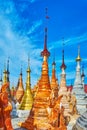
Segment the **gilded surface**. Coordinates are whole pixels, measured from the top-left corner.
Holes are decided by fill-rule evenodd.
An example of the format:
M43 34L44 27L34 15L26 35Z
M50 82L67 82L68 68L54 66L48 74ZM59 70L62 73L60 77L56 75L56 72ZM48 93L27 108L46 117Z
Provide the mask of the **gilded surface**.
M28 64L27 75L26 84L26 88L24 94L24 95L20 104L19 109L22 110L31 110L33 102L33 96L31 90L30 76L30 72L31 72L29 65Z
M0 128L3 128L5 130L13 130L11 122L11 118L10 114L12 110L12 106L9 100L8 99L8 92L7 94L6 90L9 85L10 84L4 84L2 87L2 91L0 93Z

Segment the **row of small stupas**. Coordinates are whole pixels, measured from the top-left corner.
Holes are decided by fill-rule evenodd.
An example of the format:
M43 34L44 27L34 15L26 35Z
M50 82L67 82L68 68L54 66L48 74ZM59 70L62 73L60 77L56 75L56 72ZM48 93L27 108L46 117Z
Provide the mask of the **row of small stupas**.
M8 86L8 96L10 101L11 99L13 103L14 101L13 108L13 112L15 109L16 111L15 103L16 101L17 110L18 108L17 113L20 117L23 116L28 116L28 119L24 122L26 123L22 123L21 126L26 128L30 130L33 130L34 128L39 129L61 129L66 129L66 126L72 117L72 116L77 115L78 115L78 111L82 113L86 108L85 93L83 87L84 79L81 78L80 62L81 60L79 50L78 52L78 56L76 60L77 62L76 72L76 76L74 85L73 90L73 94L67 89L66 82L66 75L65 71L66 67L64 60L64 49L62 52L62 60L61 71L62 69L60 84L58 84L58 81L56 77L56 72L55 65L56 65L55 61L53 61L52 75L51 81L50 82L48 71L48 58L50 55L47 48L47 28L45 28L45 35L44 50L41 52L41 56L43 56L42 71L40 79L35 87L31 93L30 73L31 72L29 64L29 59L28 62L27 74L26 83L26 88L24 91L22 76L22 71L21 71L17 86L15 96L14 93L14 87L10 93L10 89ZM9 79L9 62L8 60L7 71L6 69L4 70L3 83L4 85L6 82L10 82ZM14 114L15 116L16 112L15 110L15 114ZM33 107L32 105L33 103ZM77 104L77 108L76 106ZM30 111L30 115L29 113Z
M28 60L28 64L26 82L26 87L24 91L24 89L22 75L22 69L20 75L20 76L18 80L18 83L16 88L12 88L12 90L10 90L10 86L9 75L10 74L9 69L9 61L8 59L7 66L7 70L5 67L3 74L3 83L1 79L0 85L1 83L1 86L0 86L2 89L2 84L5 85L3 84L9 83L9 85L7 89L8 95L8 99L11 104L12 104L13 108L12 113L11 112L12 117L16 116L23 117L28 117L26 121L24 123L20 123L20 127L24 127L30 130L35 130L33 129L40 130L66 130L69 122L73 117L76 121L76 119L79 115L86 111L87 100L86 95L84 89L84 70L81 77L81 71L80 64L81 60L80 55L80 49L78 49L78 55L76 59L77 64L76 69L76 75L74 84L72 92L67 88L66 81L66 71L65 73L66 66L64 60L64 50L63 48L62 55L62 64L60 68L61 68L61 74L60 85L56 77L56 64L54 59L52 66L52 75L51 80L50 82L49 75L48 58L50 55L50 53L47 48L47 28L46 26L45 31L44 49L41 53L42 58L43 56L42 70L41 75L39 79L39 81L37 81L37 85L31 90L31 86L30 71L31 73L29 62L29 58Z
M24 91L23 83L22 74L22 70L21 68L20 76L18 80L18 83L16 88L16 90L13 86L10 92L10 88L8 88L9 97L11 96L16 101L19 103L21 102L21 106L20 109L24 110L31 109L32 104L33 100L32 95L34 96L35 95L34 92L35 90L35 94L38 87L38 82L37 84L32 90L32 94L31 91L30 74L31 70L30 69L29 62L28 64L27 75L26 84L26 88ZM80 104L80 108L78 105L78 109L81 109L81 107L85 106L85 99L84 101L80 101L80 99L81 95L83 100L85 96L85 94L84 89L83 89L85 85L84 84L84 79L85 75L84 74L84 70L82 70L82 74L81 76L80 63L81 60L80 55L80 51L78 48L78 57L76 59L77 63L76 72L76 76L73 89L73 93L75 93L77 100L77 104ZM52 76L51 81L50 83L52 88L54 88L54 86L56 86L54 92L55 90L55 94L54 96L59 94L59 95L63 93L66 93L67 89L72 89L72 86L68 87L66 87L66 74L65 72L66 66L64 62L64 49L62 52L62 62L61 69L62 71L60 84L59 86L58 81L56 77L55 66L56 64L54 60L52 65L53 67L52 72ZM8 59L7 66L7 71L6 68L4 70L3 75L4 73L3 77L3 84L7 83L5 82L10 82L9 79L9 61ZM68 100L64 100L64 103L61 104L63 104ZM29 97L31 101L29 103ZM84 108L82 108L82 109L84 113ZM1 80L0 84L1 84L2 80ZM25 90L25 95L24 93ZM53 91L53 89L51 90ZM59 93L58 91L59 89ZM22 98L23 96L23 100ZM28 105L27 103L28 101ZM29 107L30 105L30 109Z
M30 75L31 69L30 71L29 61L28 64L27 72L26 85L26 89L24 90L22 75L22 70L21 68L20 76L18 80L18 83L16 88L12 87L12 89L10 89L10 85L9 74L10 74L9 69L9 59L7 63L7 68L5 67L3 74L3 81L1 77L0 84L0 90L2 86L3 85L7 83L9 83L8 90L7 88L8 93L8 97L13 107L12 114L11 112L12 117L22 116L26 116L22 114L24 113L20 113L20 111L16 109L19 108L20 101L21 103L22 101L22 105L20 105L20 109L25 110L25 115L27 111L29 113L30 110L32 106L33 101L33 97L31 91Z
M66 66L64 62L64 49L63 51L62 60L61 71L62 69L60 84L59 86L58 81L56 77L55 62L55 61L53 62L52 75L51 81L49 80L48 67L48 58L50 55L50 54L47 48L47 28L45 28L45 36L44 49L41 53L42 58L43 56L42 71L41 76L37 84L33 90L34 94L34 100L32 108L29 115L27 119L24 123L20 123L20 127L24 127L30 130L35 130L33 129L40 130L56 130L54 129L60 130L64 130L68 128L66 126L72 118L76 118L80 115L77 114L84 112L82 111L85 111L87 102L86 103L84 88L83 89L83 84L84 78L82 81L81 77L80 62L81 60L79 50L78 52L78 56L76 60L77 61L76 74L75 82L74 86L73 93L69 92L66 85L66 74L65 72ZM78 90L80 92L81 90L81 95L79 92L78 94ZM77 109L78 106L78 111ZM77 101L76 99L77 97Z

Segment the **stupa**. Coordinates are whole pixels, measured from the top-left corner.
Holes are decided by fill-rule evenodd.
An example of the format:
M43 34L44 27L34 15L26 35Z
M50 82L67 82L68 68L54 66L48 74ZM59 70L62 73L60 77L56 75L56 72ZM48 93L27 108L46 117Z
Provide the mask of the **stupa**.
M66 83L66 73L65 72L66 66L64 62L64 50L62 50L62 65L60 67L62 71L61 76L60 85L59 86L59 90L58 94L61 95L66 95L67 90Z
M33 96L31 91L31 87L30 74L31 72L29 64L29 60L28 58L28 63L27 74L26 83L26 87L23 97L21 101L17 112L18 112L18 116L21 117L27 117L28 116L30 111L32 107L33 101Z
M23 79L22 78L22 67L21 69L20 76L18 80L18 84L17 85L15 99L16 97L16 102L20 103L24 94Z
M59 67L63 70L62 71L61 77L59 90L58 95L60 95L58 96L63 95L62 99L61 100L61 104L64 108L64 116L66 119L67 125L74 114L77 114L76 102L76 98L73 94L72 96L70 89L69 91L66 85L66 75L65 71L66 67L64 60L64 50L63 48L62 55L62 65Z
M66 75L65 71L66 67L64 60L64 49L62 52L62 65L60 67L62 70L61 78L60 83L58 95L61 96L59 95L63 95L62 100L61 98L61 103L64 108L65 108L64 113L65 116L69 116L71 114L67 114L70 112L68 99L67 98L68 94L67 96L68 93L66 85Z
M76 75L73 88L72 92L75 94L77 101L77 109L79 113L80 114L81 114L85 111L87 102L86 101L84 97L85 97L85 94L82 82L81 73L81 69L80 64L81 60L80 53L80 49L78 46L78 55L76 59L77 64L76 69Z
M59 86L58 81L56 77L56 72L55 67L56 63L55 62L55 58L52 64L52 72L51 83L51 87L53 98L53 100L58 98L58 88Z
M44 49L41 53L41 56L43 56L42 71L42 73L39 81L38 88L37 92L35 96L33 105L29 116L25 122L24 123L20 123L20 126L23 127L27 128L29 130L56 130L54 129L59 130L66 130L66 128L63 115L63 111L61 111L61 114L58 113L60 113L60 109L63 110L61 109L60 104L60 98L58 98L54 104L51 104L51 89L49 77L48 70L48 58L50 54L48 50L47 49L47 26L45 29L45 36ZM55 120L54 122L54 118L55 116ZM59 120L59 124L58 126L58 122ZM58 116L60 115L60 117Z
M46 108L50 105L50 96L51 90L49 77L48 72L48 63L47 61L50 54L48 50L47 49L47 28L45 28L45 36L44 49L41 53L41 56L43 56L42 71L41 77L39 81L39 84L37 94L36 92L33 106L32 111L34 110L34 117L33 115L34 121L34 125L33 127L35 127L35 126L39 128L37 129L44 129L39 126L41 121L42 124L48 123L48 113ZM28 129L30 128L29 120L28 119L25 121L26 122L22 124L22 126ZM45 130L45 127L46 126L41 126L43 127L44 127Z

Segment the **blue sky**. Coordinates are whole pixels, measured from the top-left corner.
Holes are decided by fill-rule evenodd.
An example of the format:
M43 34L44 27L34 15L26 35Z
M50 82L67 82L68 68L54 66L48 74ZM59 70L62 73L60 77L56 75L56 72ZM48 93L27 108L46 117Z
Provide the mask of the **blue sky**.
M45 9L47 6L48 10L48 14L50 18L47 23L48 29L48 50L50 51L51 55L49 58L49 73L51 77L52 62L55 49L56 68L58 80L60 81L60 76L61 72L60 68L62 55L62 37L64 37L65 41L65 47L64 45L65 53L65 62L67 66L66 72L67 84L68 85L69 85L74 82L73 81L75 77L75 73L76 65L75 59L77 56L77 49L79 44L80 46L81 52L82 64L84 64L85 70L85 76L86 74L85 82L87 83L87 52L86 54L87 48L87 0L0 0L0 67L2 71L4 68L4 62L5 64L7 59L10 55L10 74L11 86L17 84L18 79L20 72L21 65L22 63L23 73L23 79L24 85L25 87L26 73L27 65L28 53L30 57L31 73L31 82L32 86L36 83L39 78L41 74L41 71L42 59L40 56L40 52L41 52L43 48L44 38L44 28L46 24L45 15Z

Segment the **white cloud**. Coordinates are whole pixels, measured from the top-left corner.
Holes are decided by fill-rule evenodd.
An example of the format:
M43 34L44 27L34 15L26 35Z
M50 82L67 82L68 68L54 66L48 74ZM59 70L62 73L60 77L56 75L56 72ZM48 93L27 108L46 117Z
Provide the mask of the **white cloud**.
M76 44L78 45L79 44L83 42L87 41L87 32L85 32L85 33L79 36L74 37L70 37L64 40L65 46L70 46ZM48 44L52 45L50 46L50 50L54 49L54 45L56 49L57 48L63 47L62 46L62 40L57 40L59 41L54 41Z
M34 81L32 80L32 84L33 86L36 81L35 81L35 76L37 80L37 78L38 70L41 64L41 62L37 56L39 54L40 50L41 49L37 49L36 45L32 44L32 42L26 35L24 36L20 36L19 33L18 33L14 30L10 20L8 16L7 18L4 13L1 13L0 16L0 51L1 49L0 53L1 57L0 64L1 62L0 67L0 68L4 68L3 66L5 61L7 60L8 56L10 56L10 73L11 71L10 76L11 82L12 84L14 80L14 85L18 84L17 83L17 79L19 75L21 65L22 63L24 74L24 80L26 80L26 73L27 65L28 53L30 54L31 62L32 75L33 77L31 78L34 79ZM42 24L41 19L40 21L36 21L30 30L32 31L30 32L32 32ZM6 10L7 13L11 12L10 11L10 9ZM32 58L31 56L32 54ZM24 82L25 84L25 81Z
M36 31L37 27L38 29L42 24L42 20L38 20L40 21L34 21L33 24L29 30L27 34L29 35L30 34Z

